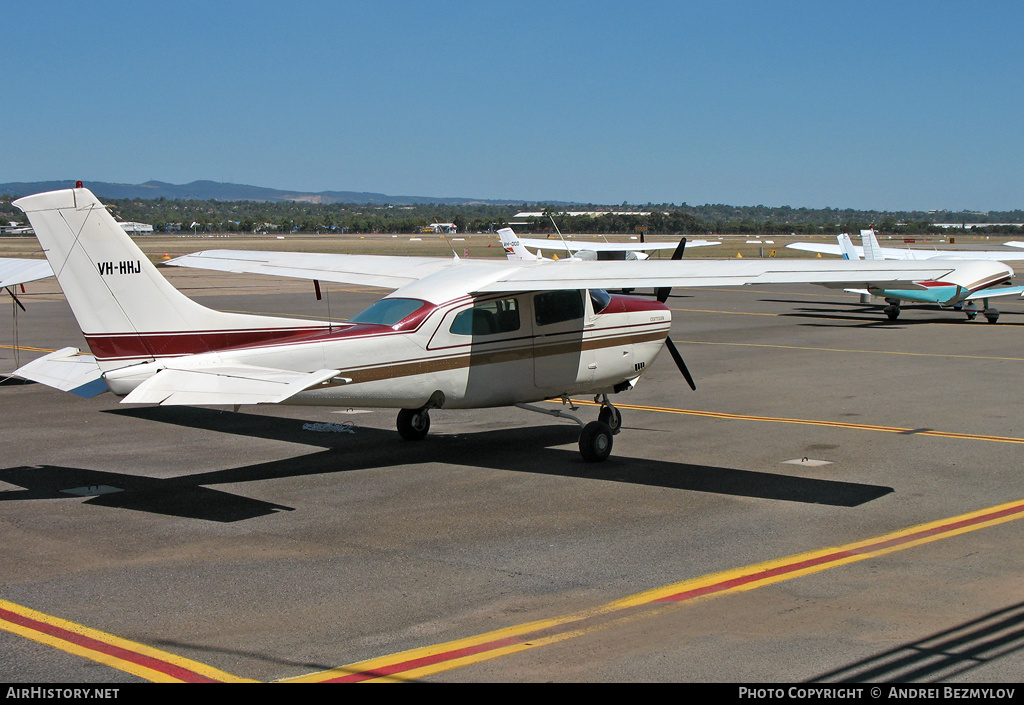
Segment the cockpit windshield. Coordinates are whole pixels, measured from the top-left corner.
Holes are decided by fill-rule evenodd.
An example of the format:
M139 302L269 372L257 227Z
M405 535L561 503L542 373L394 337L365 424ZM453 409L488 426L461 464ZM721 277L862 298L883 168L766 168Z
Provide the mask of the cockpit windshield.
M415 299L395 298L383 298L358 314L350 318L349 322L354 323L393 326L427 304L423 301Z
M594 313L600 313L608 306L611 301L611 297L608 292L602 289L591 289L589 291Z

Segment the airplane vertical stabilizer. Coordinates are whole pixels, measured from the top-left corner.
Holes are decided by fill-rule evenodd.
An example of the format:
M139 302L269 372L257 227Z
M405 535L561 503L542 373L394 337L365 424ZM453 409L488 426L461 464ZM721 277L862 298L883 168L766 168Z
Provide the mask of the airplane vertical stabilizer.
M306 321L221 312L204 307L177 291L162 275L92 193L84 187L38 194L15 200L14 204L26 213L62 290L98 361L108 358L151 358L169 354L183 354L208 351L234 342L230 332L243 331L274 335L323 327Z
M848 233L843 233L836 237L844 260L859 260L860 256L857 252Z
M861 234L865 260L885 260L884 254L876 238L874 231L870 230L860 230Z
M537 260L538 256L530 252L519 240L514 231L510 228L503 228L498 231L499 237L509 260L523 260L530 261Z

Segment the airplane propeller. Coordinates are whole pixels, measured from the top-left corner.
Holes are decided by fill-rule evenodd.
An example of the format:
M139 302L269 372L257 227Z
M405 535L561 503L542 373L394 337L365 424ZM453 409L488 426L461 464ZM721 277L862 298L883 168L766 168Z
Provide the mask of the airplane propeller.
M696 390L695 383L681 355L671 339L666 335L665 344L674 360L677 366L692 390ZM665 303L670 295L671 289L670 287L657 288L656 294L657 300L661 303ZM670 259L676 260L681 259L685 249L686 239L685 237L680 240L680 242Z

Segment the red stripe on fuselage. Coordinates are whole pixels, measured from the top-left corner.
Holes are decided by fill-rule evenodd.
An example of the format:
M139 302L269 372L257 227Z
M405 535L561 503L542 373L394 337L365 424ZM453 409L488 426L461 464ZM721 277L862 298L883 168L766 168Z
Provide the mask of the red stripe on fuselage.
M442 306L427 304L393 326L344 323L327 327L322 326L298 328L154 332L140 333L84 334L91 351L100 360L124 360L162 358L210 352L293 344L334 341L342 339L400 334L418 330L434 311ZM611 295L611 301L601 314L653 311L667 311L668 307L658 301L629 296ZM469 298L461 297L456 303Z
M209 352L217 350L301 341L305 341L323 334L327 328L290 329L165 332L112 334L84 334L93 354L99 359L157 358Z

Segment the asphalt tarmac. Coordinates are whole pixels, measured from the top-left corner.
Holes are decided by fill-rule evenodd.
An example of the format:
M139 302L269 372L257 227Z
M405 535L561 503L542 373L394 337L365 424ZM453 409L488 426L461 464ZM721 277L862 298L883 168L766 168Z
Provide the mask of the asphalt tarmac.
M85 400L35 384L0 386L4 440L0 474L0 682L127 683L157 680L407 680L433 682L1020 682L1024 631L1024 487L1020 392L1024 304L1001 300L997 325L924 306L907 306L895 324L855 296L808 285L674 291L672 336L698 383L691 392L667 354L660 356L634 390L617 396L625 420L608 462L584 464L577 451L577 425L516 409L432 412L431 434L419 444L399 440L393 411L260 406L229 410L124 406L109 394ZM171 281L204 304L227 310L345 318L382 295L374 290L335 286L318 302L309 283L173 269ZM0 329L0 370L7 371L50 349L85 345L55 283L29 284L15 322L9 306ZM598 412L583 399L578 412L587 421Z

